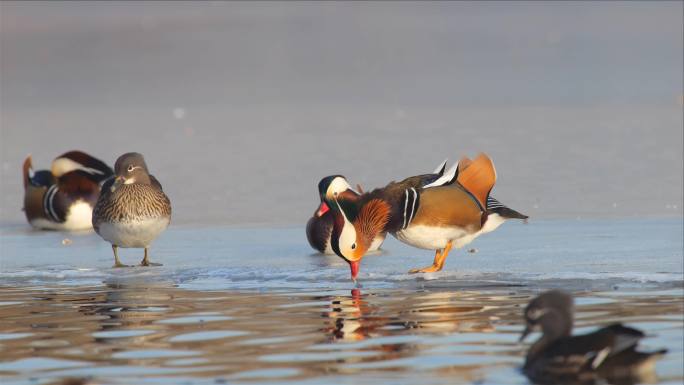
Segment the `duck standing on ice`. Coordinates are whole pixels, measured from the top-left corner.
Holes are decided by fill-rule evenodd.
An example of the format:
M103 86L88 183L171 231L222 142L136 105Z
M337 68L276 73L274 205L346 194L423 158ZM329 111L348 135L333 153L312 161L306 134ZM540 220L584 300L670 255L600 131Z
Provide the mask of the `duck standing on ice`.
M118 158L115 164L115 178L105 183L92 215L92 223L95 230L102 238L111 243L115 261L114 267L122 267L127 266L120 262L118 255L118 247L131 248L144 248L144 257L141 262L141 266L147 266L154 265L150 262L148 250L154 240L167 228L171 218L171 204L160 183L149 171L142 155L138 153L126 153Z
M314 214L307 223L306 228L307 239L311 247L324 254L334 254L330 241L333 227L334 215L325 201L334 199L355 201L361 196L362 192L360 186L358 192L353 189L345 177L341 175L332 175L321 179L318 185L320 203ZM447 160L445 160L430 174L425 174L416 176L406 179L406 184L412 187L420 187L433 182L444 175ZM372 252L378 250L384 241L386 236L386 232L380 232L373 240L367 251Z
M365 194L353 202L327 198L326 202L335 216L331 244L334 252L350 264L352 280L356 280L360 262L375 236L382 232L389 232L402 242L419 248L436 250L433 265L424 268L412 269L411 273L440 271L452 247L461 248L483 233L491 232L509 218L527 219L527 217L507 207L489 196L496 180L496 172L490 157L482 153L474 160L464 158L458 163L453 173L449 173L429 184L419 187L410 186L405 181L393 183Z

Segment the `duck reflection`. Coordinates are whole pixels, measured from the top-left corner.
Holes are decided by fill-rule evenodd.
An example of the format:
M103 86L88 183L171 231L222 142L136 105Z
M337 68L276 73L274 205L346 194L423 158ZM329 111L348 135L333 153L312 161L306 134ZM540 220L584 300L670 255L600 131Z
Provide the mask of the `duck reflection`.
M409 320L409 325L413 328L422 329L421 332L436 333L475 332L489 332L494 331L491 314L497 307L495 300L485 302L481 301L475 302L469 299L483 297L481 292L459 292L447 291L445 292L426 292L417 297L412 299L411 306L403 312L402 317Z
M141 278L133 279L115 279L104 282L105 290L95 298L90 298L78 309L82 314L90 316L98 316L100 329L104 331L111 330L117 330L136 329L150 326L156 321L164 317L168 308L168 304L173 298L172 290L173 286L171 282L158 281L154 283Z
M409 329L408 325L402 323L396 318L381 315L381 307L368 301L372 296L363 295L360 289L352 289L350 297L343 296L332 298L330 311L322 315L333 320L332 324L323 330L329 342L358 342L392 333L392 329ZM400 342L396 343L378 343L363 349L382 353L375 358L370 358L369 361L382 360L390 360L413 355L419 349L415 344Z
M330 311L323 315L334 320L333 326L323 330L329 337L329 341L362 341L370 336L377 323L369 321L367 317L373 313L374 307L363 297L360 289L352 289L350 297L337 297L332 300Z
M350 296L337 296L332 299L330 310L322 315L334 320L332 326L323 330L331 341L360 341L374 336L395 335L400 330L410 331L411 334L422 333L485 332L495 331L491 321L498 319L491 314L496 311L497 307L464 302L462 297L471 297L480 293L432 292L408 296L404 301L386 300L380 296L363 295L360 289L353 289ZM374 304L369 302L370 297L376 300Z

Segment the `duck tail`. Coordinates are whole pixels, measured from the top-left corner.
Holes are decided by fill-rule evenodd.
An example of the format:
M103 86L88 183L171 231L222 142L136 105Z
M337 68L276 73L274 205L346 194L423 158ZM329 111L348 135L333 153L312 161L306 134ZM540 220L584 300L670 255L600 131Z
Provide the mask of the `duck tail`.
M23 183L25 191L28 187L31 178L33 173L32 164L32 159L31 155L28 155L23 164Z
M496 171L493 163L490 157L481 152L475 159L471 161L467 158L462 159L459 163L459 169L457 180L465 189L473 195L483 208L487 208L487 199L496 181ZM461 167L461 162L465 163Z
M526 221L529 217L521 213L506 206L490 195L487 199L487 204L486 208L488 212L498 214L504 218L509 219L520 219Z

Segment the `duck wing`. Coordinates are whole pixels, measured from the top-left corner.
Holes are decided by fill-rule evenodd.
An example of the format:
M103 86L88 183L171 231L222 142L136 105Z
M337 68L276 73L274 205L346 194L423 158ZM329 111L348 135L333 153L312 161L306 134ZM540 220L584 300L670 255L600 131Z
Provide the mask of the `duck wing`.
M466 157L459 162L459 165L463 164L457 172L457 181L469 192L475 197L484 210L487 206L487 199L496 181L496 171L493 163L490 157L481 152L472 162Z

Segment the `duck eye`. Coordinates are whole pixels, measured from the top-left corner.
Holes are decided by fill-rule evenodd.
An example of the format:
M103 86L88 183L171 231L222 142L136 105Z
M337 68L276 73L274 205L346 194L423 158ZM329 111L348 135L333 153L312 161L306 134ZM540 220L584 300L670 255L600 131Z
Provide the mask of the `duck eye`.
M351 248L353 251L356 247L356 245L354 242L351 246Z
M333 195L336 196L338 195L338 192L334 192Z
M134 170L134 166L133 165L129 165L127 170L128 172L132 172Z

